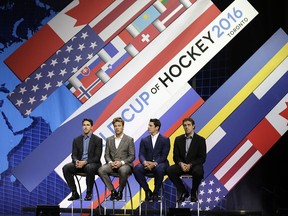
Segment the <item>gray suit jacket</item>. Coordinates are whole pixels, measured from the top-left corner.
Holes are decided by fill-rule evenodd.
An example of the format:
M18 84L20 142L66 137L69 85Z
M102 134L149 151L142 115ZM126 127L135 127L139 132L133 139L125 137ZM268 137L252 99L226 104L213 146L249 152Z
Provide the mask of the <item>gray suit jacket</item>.
M115 136L108 137L106 140L106 144L105 153L104 157L107 163L110 161L124 161L124 162L132 167L133 167L133 162L135 159L135 147L133 138L124 134L122 138L118 148L116 150L115 141Z

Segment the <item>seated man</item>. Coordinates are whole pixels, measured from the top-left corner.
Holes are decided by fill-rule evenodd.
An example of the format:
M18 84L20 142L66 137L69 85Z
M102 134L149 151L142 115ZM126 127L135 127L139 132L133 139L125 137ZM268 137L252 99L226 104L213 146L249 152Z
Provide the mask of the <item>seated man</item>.
M82 172L86 173L86 180L87 190L86 195L84 199L87 200L91 200L92 198L93 185L95 180L95 174L97 174L98 169L101 165L101 161L100 161L102 153L102 139L92 133L93 121L86 118L82 120L82 124L83 134L77 137L73 140L72 153L71 158L72 156L72 162L67 164L62 168L65 179L73 195L67 200L71 201L79 199L79 195L76 188L74 177L76 173Z
M193 182L191 192L191 202L195 202L198 200L197 197L198 188L204 176L204 170L203 165L206 159L206 142L204 138L194 132L195 127L195 123L193 119L189 118L185 118L182 122L185 134L179 136L175 138L173 154L173 159L175 164L167 168L167 173L169 178L173 183L176 187L180 194L178 202L183 202L186 198L190 196L182 181L180 178L181 175L186 174L191 174L193 177Z
M99 168L98 173L102 180L111 192L110 200L121 200L123 195L123 190L127 182L128 177L132 172L133 166L133 162L135 158L135 149L134 142L133 138L123 133L124 127L124 120L119 117L113 119L112 123L115 131L115 135L107 138L106 141L105 155L104 155L106 162L103 166ZM109 176L113 172L118 172L120 176L120 183L119 188L117 193L114 187Z
M135 178L140 185L145 191L145 201L158 201L158 193L160 189L166 170L169 165L167 158L170 148L170 139L164 136L159 133L161 125L161 122L157 119L150 119L148 127L148 131L150 135L142 139L140 143L139 156L140 163L135 167L133 171ZM150 189L146 181L145 175L149 173L154 173L154 181L155 185L153 193Z

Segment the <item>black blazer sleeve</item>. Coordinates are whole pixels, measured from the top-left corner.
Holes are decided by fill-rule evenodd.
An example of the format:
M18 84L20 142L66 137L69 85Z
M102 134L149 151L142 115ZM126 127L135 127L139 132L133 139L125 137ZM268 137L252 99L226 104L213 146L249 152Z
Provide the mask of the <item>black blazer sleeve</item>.
M103 143L101 138L93 134L92 135L90 139L88 153L88 163L101 163L101 159L103 147Z

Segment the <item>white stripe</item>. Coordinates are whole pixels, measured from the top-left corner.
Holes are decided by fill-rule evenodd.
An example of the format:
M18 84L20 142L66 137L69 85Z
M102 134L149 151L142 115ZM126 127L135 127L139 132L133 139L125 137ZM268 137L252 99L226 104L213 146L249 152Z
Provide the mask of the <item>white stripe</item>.
M109 25L101 32L99 34L103 41L105 41L110 37L120 28L127 22L143 8L151 1L145 0L138 0L132 5L123 13L115 20Z
M164 24L173 16L180 10L184 7L183 6L181 3L177 8L172 11L167 17L164 17L166 18L162 20L163 25Z
M226 133L220 126L206 139L207 151L207 153L226 135Z
M92 106L96 104L107 97L120 89L131 79L147 65L151 61L168 45L180 34L190 25L205 11L213 4L210 0L201 0L203 1L198 1L177 19L164 31L148 45L149 49L147 47L140 52L136 58L134 58L127 64L116 74L109 81L109 85L105 85L98 91L85 103L68 118L63 124L70 120Z
M258 151L256 151L246 162L233 176L224 186L229 192L234 186L256 163L261 157L262 156L260 152Z
M255 89L253 93L254 93L256 97L260 100L275 84L287 71L288 69L288 58L286 58L264 81Z
M252 144L248 139L234 154L231 158L229 158L227 162L215 173L215 176L220 180L232 167L252 146Z
M110 13L121 4L124 0L116 0L110 5L93 20L88 24L92 27L93 27L97 24L102 20Z

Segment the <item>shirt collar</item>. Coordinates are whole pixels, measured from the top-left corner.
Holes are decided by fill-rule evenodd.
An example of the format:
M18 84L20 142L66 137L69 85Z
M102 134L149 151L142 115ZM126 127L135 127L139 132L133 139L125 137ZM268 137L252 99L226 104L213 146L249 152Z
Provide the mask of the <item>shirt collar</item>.
M114 135L114 138L117 139L122 139L124 135L124 133L121 133L123 134L119 137L119 138L115 136L117 135Z
M160 133L158 132L157 134L153 135L151 135L151 138L153 138L157 139Z
M186 133L185 135L186 139L192 139L194 135L194 131L190 136L187 137Z
M92 134L91 131L90 133L85 136L84 134L83 137L85 139L86 139L90 138Z

